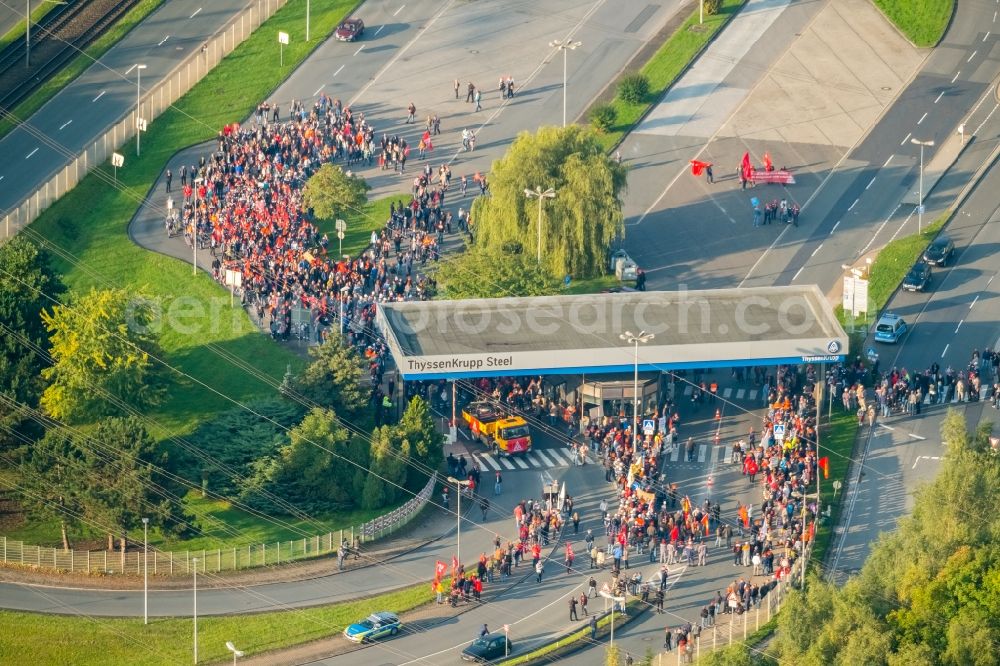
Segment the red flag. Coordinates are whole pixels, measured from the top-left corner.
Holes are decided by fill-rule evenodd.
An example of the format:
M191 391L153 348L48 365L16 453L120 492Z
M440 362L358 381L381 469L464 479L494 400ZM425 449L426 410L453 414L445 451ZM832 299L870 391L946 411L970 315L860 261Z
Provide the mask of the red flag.
M748 152L745 152L742 158L741 165L741 172L743 180L748 180L750 179L752 167L749 154Z
M703 174L704 170L710 164L697 160L690 160L692 175L699 176Z
M459 563L457 557L453 555L452 560L452 569L453 571L457 571L459 567Z
M768 172L773 171L773 165L772 160L769 153L765 152L763 156L763 161L765 169Z
M829 478L829 458L825 456L818 460L818 466L823 472L825 478Z
M435 571L436 577L440 577L444 575L447 570L447 564L439 560L435 564Z

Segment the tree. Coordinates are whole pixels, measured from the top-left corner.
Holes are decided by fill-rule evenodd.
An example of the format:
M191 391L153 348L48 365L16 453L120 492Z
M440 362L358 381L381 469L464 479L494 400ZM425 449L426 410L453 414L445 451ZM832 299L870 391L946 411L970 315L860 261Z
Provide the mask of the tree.
M40 315L51 302L49 298L60 298L65 289L50 267L48 254L22 236L17 236L0 247L0 447L10 446L28 439L33 440L42 436L42 429L27 418L27 413L38 405L44 386L40 373L47 364L45 358L48 352L49 337Z
M162 367L151 358L161 353L151 329L154 318L153 306L145 299L121 289L90 290L90 293L70 299L70 304L54 306L51 312L42 312L42 319L51 337L53 365L43 370L43 377L51 382L41 397L41 404L48 413L57 419L73 422L88 421L120 412L114 401L121 401L139 409L159 403L164 393Z
M374 431L372 439L370 472L367 476L362 496L362 507L366 509L377 509L393 504L404 495L404 489L411 451L409 442L399 438L399 432L390 426L382 426Z
M57 428L48 430L41 439L24 448L26 454L24 463L17 469L21 504L30 517L40 520L55 519L59 521L63 550L70 550L69 529L80 527L83 513L81 498L86 492L86 484L80 485L89 474L84 458L84 453L66 431Z
M332 219L339 215L344 215L346 211L356 211L367 203L367 193L371 188L363 178L345 172L341 167L326 162L308 180L303 190L303 201L307 207L312 208L316 216L322 219Z
M613 240L621 236L624 228L621 195L626 183L626 169L608 157L592 128L574 125L566 128L543 127L535 134L521 133L503 158L494 163L490 176L491 196L478 198L473 205L471 216L477 244L488 250L505 254L533 254L537 243L538 203L525 197L524 190L539 187L556 189L556 198L544 200L542 227L542 265L548 273L560 279L566 275L585 277L603 274L607 266L606 255Z
M309 347L309 354L314 360L305 369L295 383L295 389L300 396L321 406L331 408L337 413L348 419L353 419L360 415L368 402L366 394L362 387L362 382L365 377L365 367L364 362L355 350L347 345L339 336L331 336L325 344Z
M535 262L535 257L522 252L510 253L474 246L467 251L456 255L442 262L435 277L441 286L444 298L450 299L487 298L553 295L559 292L559 281Z
M427 403L418 395L411 399L395 429L398 434L397 438L401 443L405 442L411 455L419 462L419 467L411 468L407 473L408 488L416 492L423 488L432 472L440 467L444 459L443 452L442 437L435 426L433 417Z

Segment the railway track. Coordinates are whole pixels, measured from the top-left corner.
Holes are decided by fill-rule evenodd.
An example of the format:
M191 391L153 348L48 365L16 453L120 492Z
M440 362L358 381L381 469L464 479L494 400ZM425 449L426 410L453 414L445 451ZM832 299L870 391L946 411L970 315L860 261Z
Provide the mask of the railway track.
M18 40L6 47L0 54L0 108L10 111L56 73L68 62L97 38L139 0L68 0L67 4L53 10L31 30L31 62L29 67L25 66L25 40Z

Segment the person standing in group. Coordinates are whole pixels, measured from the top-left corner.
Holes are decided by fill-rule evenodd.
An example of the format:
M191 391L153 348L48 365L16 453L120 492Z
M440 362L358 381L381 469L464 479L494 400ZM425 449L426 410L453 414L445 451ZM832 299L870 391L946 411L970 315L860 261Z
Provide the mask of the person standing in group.
M577 609L578 602L575 596L570 596L569 600L568 600L570 615L569 619L572 621L578 621L579 619Z
M543 563L540 560L535 563L536 582L539 584L543 581L542 580L544 569Z
M469 103L473 101L474 95L476 91L475 85L471 82L469 82L467 88L467 92L466 103Z
M579 598L579 602L581 607L581 609L584 613L585 617L590 615L587 608L588 598L587 593L582 592Z

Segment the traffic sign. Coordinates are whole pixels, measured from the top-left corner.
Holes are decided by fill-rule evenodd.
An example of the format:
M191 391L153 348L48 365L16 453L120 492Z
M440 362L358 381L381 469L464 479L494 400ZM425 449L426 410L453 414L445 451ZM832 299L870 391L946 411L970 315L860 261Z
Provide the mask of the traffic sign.
M646 435L653 435L655 428L655 423L653 419L644 419L642 423L643 433Z
M346 231L347 228L346 221L342 219L337 219L335 223L335 229L338 231Z
M785 424L776 423L773 427L773 435L776 440L783 440L785 433Z

